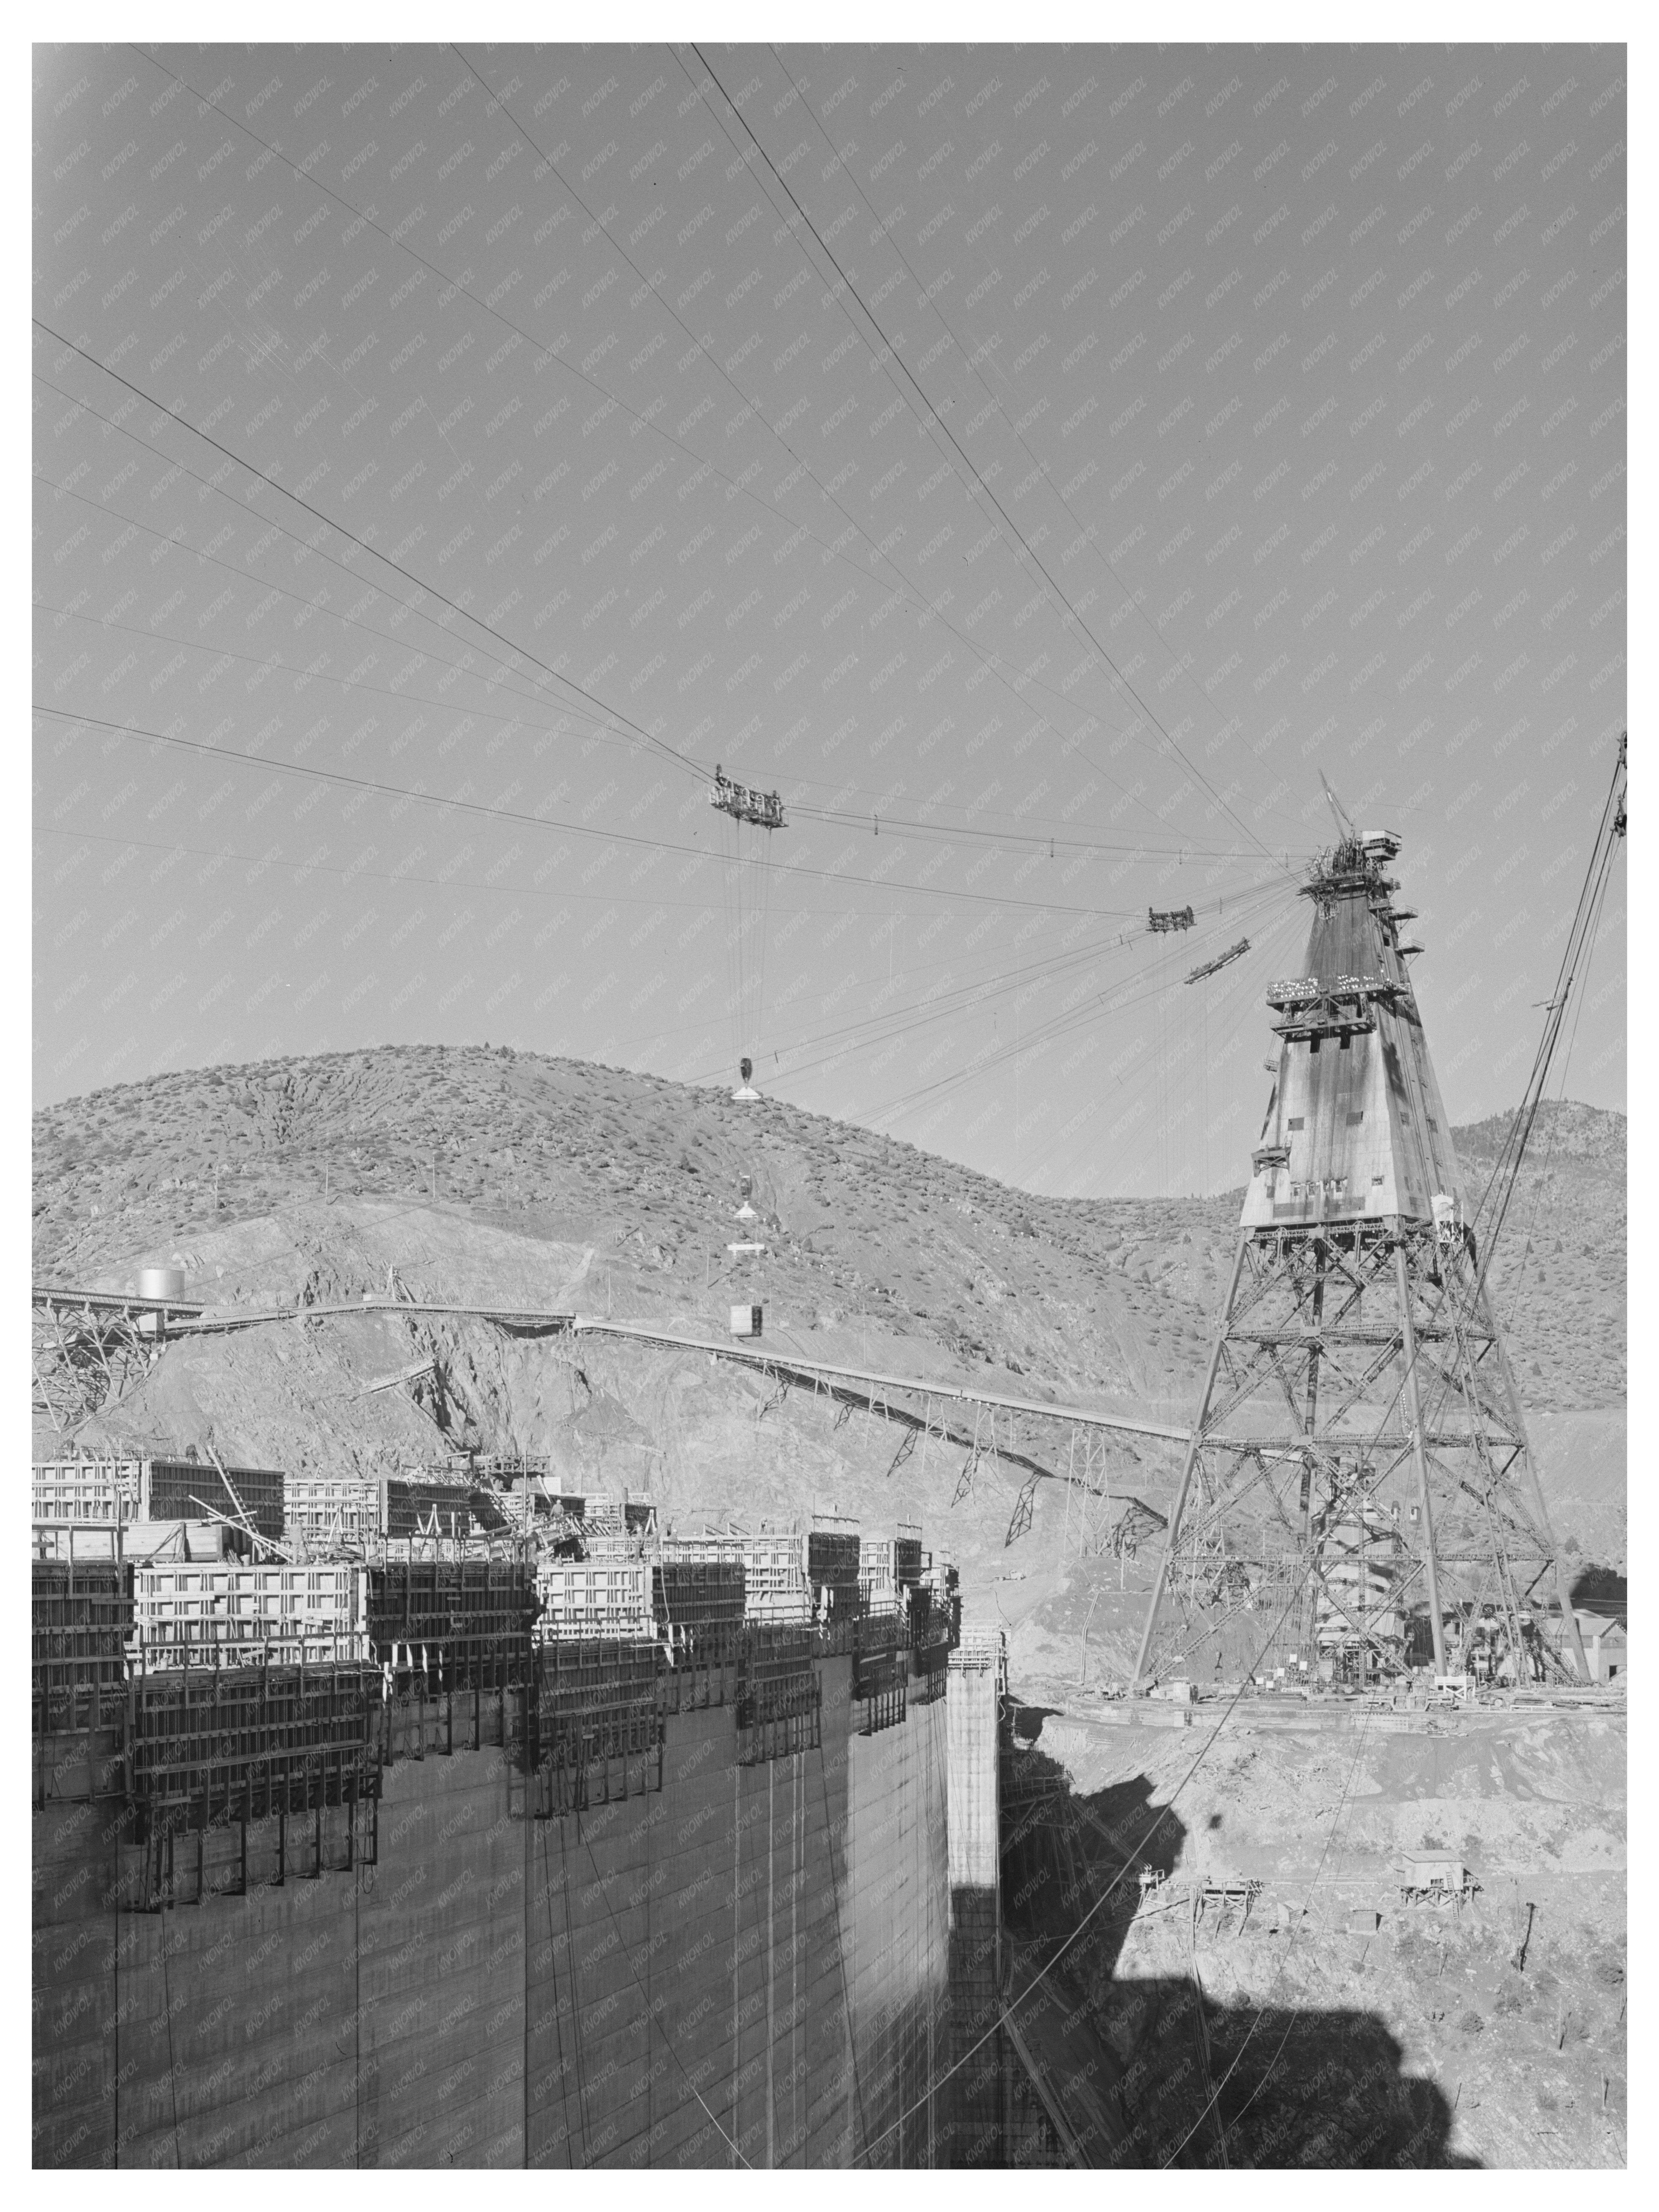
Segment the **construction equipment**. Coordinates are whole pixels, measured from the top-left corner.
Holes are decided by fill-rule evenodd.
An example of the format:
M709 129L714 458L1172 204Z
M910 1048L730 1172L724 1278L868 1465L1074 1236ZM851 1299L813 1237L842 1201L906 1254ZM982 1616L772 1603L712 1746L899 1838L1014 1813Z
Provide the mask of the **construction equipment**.
M717 763L710 804L736 820L769 829L781 829L786 825L781 795L775 792L765 793L726 778Z
M1245 954L1251 949L1250 940L1246 937L1212 959L1196 967L1185 979L1187 985L1194 984L1218 971Z
M727 817L731 826L727 835L727 942L731 963L730 994L734 1045L739 1052L739 1084L731 1095L738 1103L758 1103L760 1093L753 1088L754 1062L748 1048L758 1041L763 1024L766 941L773 866L769 854L771 834L786 827L782 800L778 792L764 792L726 778L717 763L709 804Z
M1383 1680L1428 1662L1445 1674L1448 1616L1496 1617L1504 1629L1494 1677L1519 1680L1555 1660L1531 1620L1553 1575L1581 1680L1585 1671L1518 1398L1474 1244L1450 1135L1390 903L1396 836L1350 833L1316 862L1303 890L1315 910L1302 975L1268 986L1279 1047L1276 1076L1244 1200L1234 1265L1147 1609L1135 1670L1137 1687L1177 1672Z

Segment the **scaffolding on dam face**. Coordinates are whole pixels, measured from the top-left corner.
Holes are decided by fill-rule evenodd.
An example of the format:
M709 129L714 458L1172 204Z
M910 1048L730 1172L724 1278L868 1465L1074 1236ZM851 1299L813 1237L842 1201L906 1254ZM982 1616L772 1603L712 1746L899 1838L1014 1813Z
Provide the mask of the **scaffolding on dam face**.
M374 1856L382 1759L374 1725L380 1702L379 1671L365 1663L314 1668L179 1668L134 1679L129 1686L126 1741L127 1791L138 1864L127 1869L129 1909L146 1911L199 1899L210 1891L240 1894L261 1881L279 1884L295 1875L346 1870Z
M32 1563L32 1655L34 1733L94 1726L101 1706L123 1694L126 1674L126 1649L131 1619L131 1596L122 1569L111 1564L35 1561Z
M816 1640L809 1628L780 1627L750 1638L740 1672L736 1711L738 1764L750 1765L820 1747L822 1688L816 1662Z
M537 1655L534 1679L509 1705L508 1739L511 1768L523 1778L522 1797L513 1808L531 1820L555 1818L661 1790L665 1716L658 1689L663 1654L654 1643L600 1642L544 1644Z
M447 1561L404 1561L358 1570L360 1605L374 1659L383 1668L391 1692L407 1689L418 1673L424 1692L506 1689L526 1680L531 1636L538 1604L534 1570L524 1560L470 1559Z
M909 1619L909 1646L912 1657L912 1674L908 1694L911 1703L927 1704L945 1694L948 1663L957 1640L956 1610L951 1602L936 1603L935 1593L924 1585L911 1592Z
M746 1586L742 1559L686 1557L665 1548L651 1565L653 1613L672 1644L690 1662L723 1643L722 1632L740 1629L744 1618Z
M860 1735L871 1735L902 1723L906 1717L908 1672L904 1623L896 1612L866 1614L857 1624L851 1693L855 1711L854 1726Z

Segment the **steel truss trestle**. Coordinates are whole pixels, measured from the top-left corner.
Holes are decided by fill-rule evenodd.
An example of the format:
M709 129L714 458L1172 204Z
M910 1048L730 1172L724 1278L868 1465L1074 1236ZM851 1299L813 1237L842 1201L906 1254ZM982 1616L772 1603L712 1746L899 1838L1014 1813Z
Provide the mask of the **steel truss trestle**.
M49 1420L59 1436L70 1435L94 1413L109 1413L148 1375L161 1352L166 1323L165 1311L152 1302L120 1303L110 1298L78 1297L73 1293L35 1295L32 1309L33 1413Z

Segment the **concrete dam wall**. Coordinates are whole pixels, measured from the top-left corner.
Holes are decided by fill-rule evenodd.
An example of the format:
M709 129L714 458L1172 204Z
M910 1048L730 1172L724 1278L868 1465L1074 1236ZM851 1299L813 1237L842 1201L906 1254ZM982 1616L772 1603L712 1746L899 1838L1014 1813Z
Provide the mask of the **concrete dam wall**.
M390 1704L379 1796L178 1831L163 1845L135 1840L131 1748L105 1716L38 1740L33 1843L34 2162L37 2166L919 2166L951 2160L951 1902L945 1668L899 1650L872 1676L857 1654L817 1657L813 1712L767 1729L739 1704L734 1669L687 1670L653 1743L586 1772L580 1790L516 1756L512 1689ZM989 2114L981 2096L972 2149L983 2160Z

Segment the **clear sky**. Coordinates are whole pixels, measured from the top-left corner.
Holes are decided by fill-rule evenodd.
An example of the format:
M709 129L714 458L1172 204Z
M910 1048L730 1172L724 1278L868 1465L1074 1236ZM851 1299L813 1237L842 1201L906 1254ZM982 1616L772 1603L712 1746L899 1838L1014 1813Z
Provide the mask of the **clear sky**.
M713 1082L751 1053L761 1086L1051 1190L1101 1193L1237 1184L1266 1098L1267 981L1298 969L1305 928L1297 876L1332 830L1321 772L1362 824L1398 830L1422 1007L1454 1119L1511 1105L1524 1081L1626 714L1624 50L479 48L34 50L34 1095L40 1103L172 1067L402 1041L512 1043ZM1625 1103L1623 876L1571 1048L1570 1096ZM786 829L740 831L708 803L713 769L784 795ZM1192 930L1152 935L1146 912L1192 907ZM1195 985L1186 975L1248 938L1249 951Z

